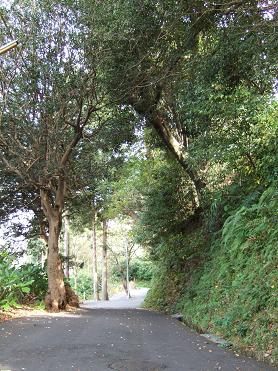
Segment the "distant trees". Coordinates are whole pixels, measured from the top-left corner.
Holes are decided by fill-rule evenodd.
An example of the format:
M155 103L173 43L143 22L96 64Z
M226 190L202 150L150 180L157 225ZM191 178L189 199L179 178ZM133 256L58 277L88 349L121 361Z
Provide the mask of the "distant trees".
M79 231L83 230L85 227L91 230L92 260L92 268L93 296L95 300L99 299L99 282L97 258L97 244L96 233L99 228L104 232L104 238L98 245L98 250L103 252L102 266L103 290L105 290L103 297L108 298L107 287L108 274L107 267L107 247L105 241L105 230L106 210L110 201L111 192L112 192L111 184L118 179L120 169L126 160L126 147L134 141L134 116L131 112L124 109L116 109L112 107L111 110L106 110L104 116L105 118L100 130L88 141L82 143L81 148L83 155L82 166L78 166L78 177L75 178L75 193L71 200L68 200L68 205L73 215L74 223Z

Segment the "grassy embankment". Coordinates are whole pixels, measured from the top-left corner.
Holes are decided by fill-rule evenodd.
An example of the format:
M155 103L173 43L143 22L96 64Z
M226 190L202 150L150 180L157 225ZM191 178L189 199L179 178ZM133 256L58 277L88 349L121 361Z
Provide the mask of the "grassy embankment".
M236 348L274 364L278 364L278 297L277 293L278 271L278 190L271 186L260 197L256 202L248 206L241 206L226 220L220 232L208 238L203 226L199 226L187 236L188 243L197 244L202 252L198 265L180 272L163 269L163 262L160 262L160 268L145 302L145 306L169 312L181 312L186 323L202 332L208 332L217 334L229 340Z

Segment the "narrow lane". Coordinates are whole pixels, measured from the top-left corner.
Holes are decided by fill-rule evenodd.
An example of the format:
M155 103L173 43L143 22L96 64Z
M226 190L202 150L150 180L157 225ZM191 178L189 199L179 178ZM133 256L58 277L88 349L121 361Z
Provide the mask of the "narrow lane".
M5 322L0 324L0 370L25 370L29 371L50 370L109 371L113 370L124 371L157 371L161 370L178 371L194 370L199 371L222 370L265 371L274 369L248 358L234 356L233 352L224 350L197 334L169 316L150 311L137 309L83 308L76 314L62 314L23 318ZM85 305L92 306L92 302Z

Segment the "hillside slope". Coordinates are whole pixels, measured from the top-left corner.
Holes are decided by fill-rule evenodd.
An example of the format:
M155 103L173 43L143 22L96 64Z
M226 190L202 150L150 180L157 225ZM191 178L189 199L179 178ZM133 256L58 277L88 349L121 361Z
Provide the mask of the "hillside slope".
M171 312L182 312L185 322L203 332L215 333L228 339L235 345L260 359L266 360L273 364L278 362L278 300L277 293L278 271L278 232L277 228L278 206L278 190L273 186L266 189L255 201L237 208L226 220L221 230L213 235L208 235L204 228L204 223L193 229L187 236L186 241L192 245L199 244L203 253L202 258L197 265L190 264L183 270L167 269L161 260L158 264L159 268L151 289L145 302L145 306Z

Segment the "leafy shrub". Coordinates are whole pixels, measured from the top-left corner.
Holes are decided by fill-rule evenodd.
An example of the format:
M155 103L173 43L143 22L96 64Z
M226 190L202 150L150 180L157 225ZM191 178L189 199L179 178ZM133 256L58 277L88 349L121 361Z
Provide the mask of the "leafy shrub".
M17 304L22 301L24 295L29 294L31 290L30 288L35 279L29 277L28 272L18 269L13 267L14 263L14 257L9 255L5 252L1 252L0 255L0 306L3 310L13 306L15 307L19 305ZM15 269L11 269L12 267Z
M181 278L181 271L161 270L155 277L152 288L148 294L145 302L147 306L165 310L182 311L186 322L203 331L210 331L231 339L235 343L253 350L259 358L263 358L268 353L268 359L274 362L278 360L277 338L278 334L277 317L278 300L276 295L278 276L277 267L278 245L277 213L278 207L278 188L274 185L269 187L258 197L254 197L251 201L249 195L247 201L242 203L226 220L222 229L222 234L216 234L209 251L203 251L203 255L207 257L201 265L185 271ZM200 230L196 229L193 234L199 235ZM165 262L159 263L165 267ZM183 284L183 288L176 289Z
M92 282L92 276L80 271L77 276L76 283L75 281L74 277L70 277L70 283L71 287L73 287L75 291L80 298L82 301L82 299L87 300L92 298L93 289ZM75 284L76 284L76 288L75 289Z
M17 307L23 303L32 303L43 299L47 291L47 276L45 271L39 266L31 264L28 264L17 267L16 264L16 255L11 255L5 251L0 252L0 307L3 309L7 309L10 307Z
M136 259L132 260L129 265L129 280L148 281L152 280L153 272L153 266L152 262L146 260L140 259ZM121 272L126 272L126 261L123 259L120 263L120 268L117 264L112 267L112 276L116 279L121 279Z
M135 280L144 281L148 281L152 279L153 271L153 267L152 262L139 259L137 259L132 262L131 263L129 269L129 279L132 280L137 279Z
M278 304L275 292L278 276L276 268L278 251L278 231L276 222L278 206L278 192L276 187L272 186L265 190L257 202L247 206L240 206L226 221L222 230L222 237L215 241L211 260L204 265L201 277L193 281L196 296L191 301L186 293L182 299L182 307L186 318L196 324L201 324L204 329L210 328L223 335L232 338L237 342L239 337L243 343L248 346L256 344L257 354L261 356L266 352L275 352L275 339L272 335L278 330L275 315Z
M31 278L29 279L34 281L29 285L30 291L30 297L32 297L32 300L43 300L47 292L48 287L48 283L46 270L39 265L29 264L22 265L19 270L25 275L25 276Z

